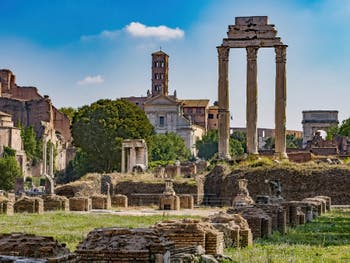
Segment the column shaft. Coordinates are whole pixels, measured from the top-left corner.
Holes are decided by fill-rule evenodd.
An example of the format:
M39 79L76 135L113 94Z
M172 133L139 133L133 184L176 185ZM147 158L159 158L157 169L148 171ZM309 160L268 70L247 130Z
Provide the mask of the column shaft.
M121 165L121 173L125 173L125 148L122 144L122 150Z
M246 117L247 139L247 148L248 154L258 154L258 149L257 126L257 96L258 92L257 73L257 53L259 47L255 46L250 46L246 48L247 52L247 89L246 94L247 98L246 105Z
M52 142L50 142L50 154L49 159L50 157L49 162L49 177L50 175L53 179L54 175L54 150Z
M219 117L219 123L218 138L219 142L218 145L218 150L219 158L230 159L229 148L229 138L230 134L229 133L230 123L229 100L229 90L228 71L229 51L229 47L219 46L221 47L217 47L218 53L218 76L219 74L218 83L218 95Z
M286 49L287 45L281 45L275 46L276 60L276 78L275 82L276 86L275 91L276 92L275 97L275 153L278 158L287 158L286 149Z
M43 172L42 170L44 177L47 173L47 164L46 166L47 160L47 141L45 137L43 139Z

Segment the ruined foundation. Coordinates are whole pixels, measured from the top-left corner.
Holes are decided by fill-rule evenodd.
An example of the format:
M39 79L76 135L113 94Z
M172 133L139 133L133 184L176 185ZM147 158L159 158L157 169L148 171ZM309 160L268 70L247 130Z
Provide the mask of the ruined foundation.
M44 211L55 211L59 210L64 211L69 211L69 199L63 196L53 195L46 195L44 196L43 197L44 207Z
M30 197L24 196L19 199L19 200L15 202L14 207L14 212L17 213L39 213L39 214L43 213L44 209L43 199L42 199L38 197Z
M111 207L111 199L109 195L95 195L91 197L92 209L110 209Z
M117 194L117 195L112 196L111 199L111 203L112 207L116 207L127 208L128 206L128 199L126 195Z
M69 199L69 207L70 211L90 211L92 208L91 199L87 197L73 197Z

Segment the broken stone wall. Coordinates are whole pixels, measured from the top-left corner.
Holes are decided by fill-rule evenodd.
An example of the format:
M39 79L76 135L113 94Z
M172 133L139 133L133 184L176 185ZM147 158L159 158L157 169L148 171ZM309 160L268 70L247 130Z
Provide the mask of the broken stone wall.
M111 203L112 207L116 207L127 208L128 206L128 199L126 195L114 195L112 196L111 197Z
M39 214L43 213L44 210L43 199L42 199L38 197L31 197L23 196L14 203L14 212L17 213L39 213Z
M265 194L269 194L268 189L268 185L264 182L267 180L280 180L282 187L282 196L287 200L301 200L308 197L312 197L320 195L328 196L332 199L332 203L336 205L350 203L350 191L347 189L350 184L350 169L344 166L336 166L315 165L315 167L296 169L292 167L283 169L278 167L272 168L267 168L261 167L247 171L235 171L231 173L226 172L224 168L216 167L210 174L206 176L204 187L205 194L204 199L205 204L226 206L230 206L232 197L237 195L238 191L238 186L237 179L242 178L248 179L249 183L248 188L250 194L255 200L257 195Z
M109 195L93 195L95 196L91 196L92 209L110 209L111 207L111 199Z
M122 182L118 182L114 187L114 194L120 194L124 195L128 197L129 206L136 206L159 205L159 199L162 194L164 190L164 186L163 182L157 183L132 182L129 181ZM198 193L200 188L195 184L178 183L174 182L174 188L175 192L179 195L184 194L189 194L193 196L196 202Z
M43 196L44 206L44 211L55 211L59 210L64 211L69 211L69 199L63 196L53 195L45 195Z
M91 199L88 197L71 197L73 198L69 198L69 207L70 211L90 211L92 208Z

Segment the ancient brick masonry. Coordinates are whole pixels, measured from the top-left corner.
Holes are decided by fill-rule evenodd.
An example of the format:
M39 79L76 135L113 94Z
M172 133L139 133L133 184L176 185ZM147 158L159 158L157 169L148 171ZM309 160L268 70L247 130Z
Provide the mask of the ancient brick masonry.
M44 207L44 211L57 211L55 210L69 211L69 199L63 196L53 195L45 195L44 197L43 195Z
M25 213L23 212L32 213L39 213L39 214L43 213L44 209L43 199L42 199L38 197L33 197L23 196L15 202L14 207L14 212L17 213Z
M90 232L84 241L79 244L76 251L78 262L116 262L154 262L158 263L165 262L170 258L170 251L175 247L173 242L167 240L154 229L133 229L111 228L105 228L103 229L96 229Z
M0 193L0 214L13 215L14 211L14 209L15 195L11 193Z
M111 207L111 199L109 195L95 195L91 197L92 205L92 209L110 209Z
M253 237L247 221L241 215L237 214L229 214L222 212L212 215L205 219L205 221L212 223L215 228L224 233L224 239L226 247L245 247L253 244Z
M128 206L128 199L126 195L116 194L118 195L113 195L111 198L111 205L114 207L118 207L127 208Z
M75 260L71 261L73 256L68 249L64 245L59 243L51 237L37 236L29 234L19 233L13 233L11 234L0 234L0 255L22 256L23 257L35 258L48 259L48 262L75 262ZM11 260L6 262L12 262Z
M73 197L69 199L69 207L70 211L89 211L92 209L91 200L89 197Z
M153 228L163 233L164 237L174 242L175 242L175 247L178 248L196 246L200 245L205 249L206 253L214 255L223 253L224 243L224 238L223 233L214 228L210 223L202 222L198 220L188 219L183 219L181 220L174 220L164 221L155 225Z

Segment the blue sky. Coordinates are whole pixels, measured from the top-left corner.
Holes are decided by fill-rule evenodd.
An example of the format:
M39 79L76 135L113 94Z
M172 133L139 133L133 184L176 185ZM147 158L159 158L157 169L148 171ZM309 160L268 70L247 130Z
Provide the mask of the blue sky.
M12 70L16 76L18 85L37 86L41 94L48 94L57 107L68 106L78 107L100 99L144 95L151 86L151 53L161 48L170 55L169 89L171 93L176 90L179 98L208 98L212 102L217 99L217 56L216 47L226 35L228 24L234 24L235 16L267 15L271 24L275 24L279 35L288 46L287 53L287 129L301 129L301 111L314 109L331 110L339 110L339 120L349 117L350 110L348 82L350 84L350 0L299 1L257 0L246 1L226 0L161 1L53 0L0 0L0 67ZM273 49L260 49L258 55L259 108L258 124L261 127L274 127L274 89L275 67ZM245 126L245 95L246 63L244 50L230 50L230 110L233 117L231 126Z

